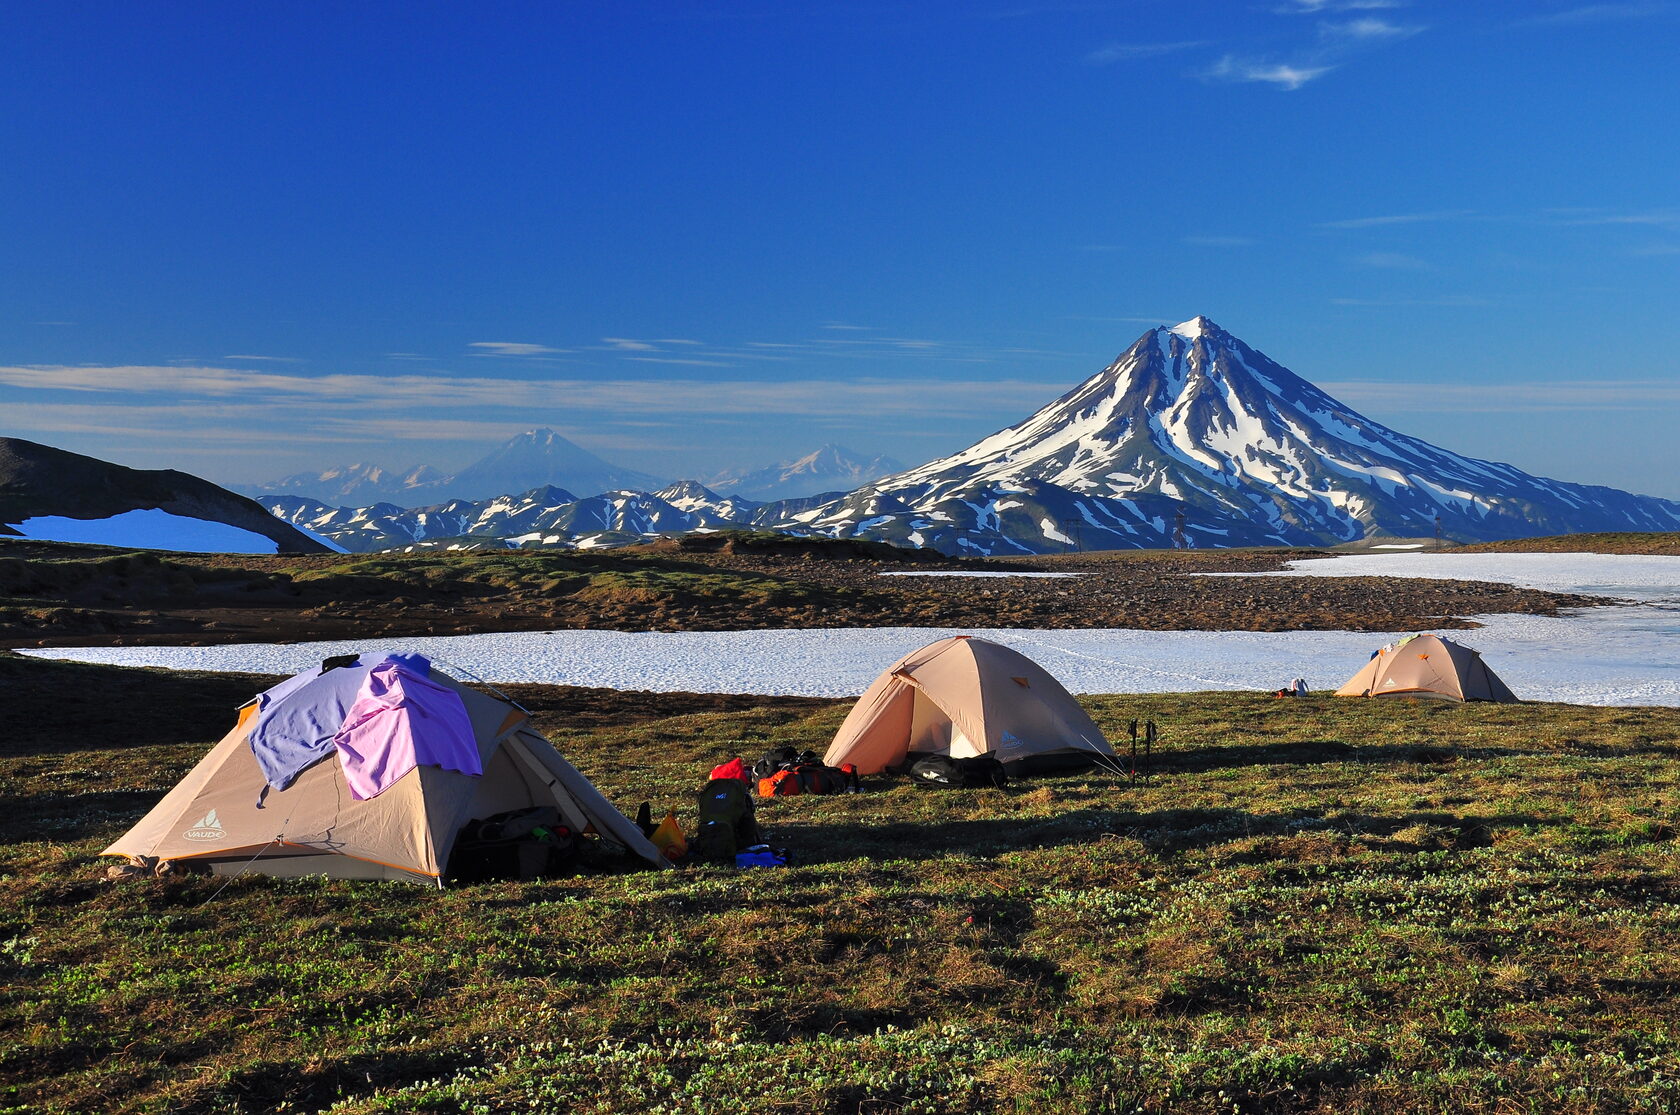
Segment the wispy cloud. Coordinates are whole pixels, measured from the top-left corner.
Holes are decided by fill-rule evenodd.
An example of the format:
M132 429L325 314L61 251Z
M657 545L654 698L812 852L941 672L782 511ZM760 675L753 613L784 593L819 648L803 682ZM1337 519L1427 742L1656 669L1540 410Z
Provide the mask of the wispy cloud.
M1581 5L1529 17L1516 21L1513 27L1571 27L1643 19L1664 14L1671 9L1668 3L1604 3Z
M503 342L471 342L468 347L479 350L475 355L492 356L519 357L537 356L560 353L566 351L560 349L533 343Z
M1335 65L1301 66L1285 63L1257 61L1228 54L1200 73L1207 80L1223 82L1269 84L1285 91L1293 91L1334 69Z
M606 337L601 338L602 344L614 351L636 352L657 351L657 344L652 342L625 338Z
M0 366L0 386L40 396L16 396L7 403L8 424L35 429L80 419L130 431L155 424L163 437L184 418L221 426L240 413L262 418L265 431L295 423L299 431L343 421L348 428L375 412L412 424L446 412L461 419L490 420L483 412L502 413L501 421L533 421L547 414L591 413L609 421L618 414L664 415L679 423L688 415L770 416L902 410L904 397L918 397L918 416L975 416L1041 402L1064 386L1060 374L1044 381L1009 378L960 379L874 376L845 379L830 377L776 380L660 379L517 379L494 377L341 374L313 376L235 368L155 366L77 366Z
M1207 40L1187 40L1175 42L1153 43L1113 43L1092 52L1086 56L1085 61L1099 65L1164 56L1210 45Z
M228 360L289 363L302 363L301 358L274 356L243 354L230 354L221 358Z
M1402 25L1374 15L1362 15L1352 18L1325 18L1315 23L1312 40L1298 43L1293 49L1263 53L1228 52L1211 65L1196 72L1196 76L1211 82L1268 84L1281 91L1295 91L1376 48L1418 35L1427 28L1421 25ZM1384 0L1295 0L1290 5L1273 10L1278 14L1332 16L1341 13L1391 8L1399 6Z
M1451 210L1374 216L1319 222L1316 227L1326 229L1357 229L1405 224L1439 222L1465 219L1475 214L1469 210Z
M827 322L820 327L826 330L849 331L873 331L875 327L838 322Z
M1338 23L1326 22L1319 25L1318 33L1322 40L1335 44L1372 44L1408 38L1423 31L1422 27L1397 25L1377 17L1365 17Z

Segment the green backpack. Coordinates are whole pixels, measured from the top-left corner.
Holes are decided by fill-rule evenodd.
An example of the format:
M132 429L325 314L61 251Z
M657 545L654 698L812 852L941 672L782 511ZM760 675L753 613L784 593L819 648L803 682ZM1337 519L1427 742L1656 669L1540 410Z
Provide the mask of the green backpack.
M753 800L747 783L734 777L709 781L700 791L698 797L698 829L689 844L690 855L699 860L728 862L732 863L738 850L762 843L755 815Z

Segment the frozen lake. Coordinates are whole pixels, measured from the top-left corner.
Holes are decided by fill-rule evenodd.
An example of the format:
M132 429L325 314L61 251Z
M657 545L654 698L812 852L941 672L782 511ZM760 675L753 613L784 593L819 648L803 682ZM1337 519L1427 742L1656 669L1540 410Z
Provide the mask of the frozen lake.
M969 629L967 628L810 629L737 632L662 632L568 631L290 644L52 649L22 652L81 661L203 670L291 673L336 653L419 651L460 676L495 682L543 682L628 689L833 696L858 695L885 666L909 651L950 634L973 634L1009 645L1037 660L1075 693L1106 693L1276 689L1300 675L1315 689L1335 688L1353 674L1377 646L1403 633ZM1680 558L1634 558L1581 555L1473 555L1395 554L1304 561L1286 576L1391 575L1469 578L1642 599L1644 604L1587 609L1565 617L1485 616L1483 628L1446 634L1474 648L1522 699L1606 705L1680 705Z

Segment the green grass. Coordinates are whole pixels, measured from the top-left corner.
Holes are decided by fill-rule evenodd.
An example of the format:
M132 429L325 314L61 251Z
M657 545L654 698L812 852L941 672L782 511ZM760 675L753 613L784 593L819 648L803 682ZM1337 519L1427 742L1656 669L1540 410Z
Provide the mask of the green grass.
M860 796L782 799L762 806L760 822L798 861L788 870L646 872L430 892L401 885L250 878L100 884L97 852L184 771L227 724L208 721L189 739L122 738L121 720L184 723L184 695L222 681L78 668L41 684L127 685L122 719L66 702L58 724L36 709L0 762L0 1110L208 1112L308 1111L843 1112L1669 1111L1680 1105L1680 892L1673 830L1680 798L1680 710L1466 706L1210 694L1091 698L1087 703L1112 739L1136 716L1161 724L1163 750L1147 785L1092 773L991 790L925 791L878 779ZM629 809L644 798L692 819L691 791L715 761L785 743L821 747L847 709L782 706L767 697L761 707L589 730L547 716L541 726L608 795Z

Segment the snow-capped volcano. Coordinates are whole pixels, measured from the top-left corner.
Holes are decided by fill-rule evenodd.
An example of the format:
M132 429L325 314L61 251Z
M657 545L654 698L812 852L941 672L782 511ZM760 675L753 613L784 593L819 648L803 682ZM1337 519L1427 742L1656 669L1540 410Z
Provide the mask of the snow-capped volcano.
M662 533L741 527L890 542L974 555L1171 546L1182 537L1190 546L1325 545L1378 536L1490 539L1595 531L1680 529L1680 502L1534 477L1512 466L1462 456L1389 429L1355 412L1205 318L1148 331L1110 365L1028 418L957 453L844 493L760 503L684 481L653 493L611 491L581 499L555 488L407 511L387 505L339 510L292 497L267 500L273 513L356 550L408 544L483 544L593 547L639 541Z
M1376 535L1427 536L1439 529L1449 537L1483 539L1595 530L1680 528L1680 503L1533 477L1512 466L1467 458L1394 431L1355 412L1208 320L1199 316L1176 326L1153 328L1104 369L1023 421L958 453L888 477L797 518L805 528L936 546L955 553L1171 545L1181 512L1187 539L1197 545L1327 544Z

